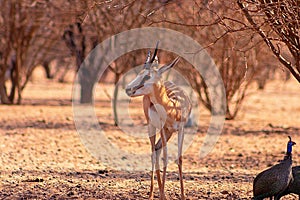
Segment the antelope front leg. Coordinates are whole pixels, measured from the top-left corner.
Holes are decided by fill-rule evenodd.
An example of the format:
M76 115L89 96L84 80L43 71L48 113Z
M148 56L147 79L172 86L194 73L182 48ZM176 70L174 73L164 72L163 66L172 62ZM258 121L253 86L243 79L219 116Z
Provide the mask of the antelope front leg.
M184 126L183 123L179 129L178 136L178 159L177 163L178 165L179 175L181 190L181 199L184 200L185 198L184 192L184 188L182 174L182 151L184 136Z
M158 158L160 157L161 149L163 148L164 155L163 157L164 161L164 165L163 178L162 187L160 187L160 191L163 191L160 194L160 199L166 199L164 192L164 189L166 177L167 161L167 150L166 145L168 141L172 135L173 134L166 129L164 131L164 136L159 139L155 147L156 151L156 158ZM166 142L161 142L164 140ZM166 146L163 146L164 145Z
M160 199L162 199L162 200L166 199L165 196L163 189L162 181L160 175L160 169L159 162L160 154L161 150L157 150L156 153L156 172L158 185L160 194Z
M154 172L156 164L156 159L157 161L155 148L156 132L156 128L150 125L149 124L148 129L149 137L151 145L151 160L152 164L151 177L150 189L149 198L151 200L153 199L154 181Z
M155 150L156 156L155 154L156 160L155 167L156 171L157 179L160 195L160 199L165 200L166 198L164 192L164 187L161 180L160 173L160 169L159 162L161 151L162 146L161 141L161 137L160 139L156 145L155 146Z
M162 193L164 198L165 198L164 187L165 189L166 173L168 160L167 151L167 141L165 131L163 128L161 131L161 134L162 145L163 153L163 169L162 186Z
M155 147L155 154L156 160L155 167L157 178L158 185L160 194L160 199L164 199L163 200L165 199L165 196L163 190L162 183L160 175L160 170L159 161L161 152L161 148L157 148L157 144Z

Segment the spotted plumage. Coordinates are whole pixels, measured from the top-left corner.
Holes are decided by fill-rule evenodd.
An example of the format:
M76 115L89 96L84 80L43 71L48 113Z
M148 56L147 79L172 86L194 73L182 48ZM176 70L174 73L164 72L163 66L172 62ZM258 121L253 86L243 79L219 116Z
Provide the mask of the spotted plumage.
M292 146L296 144L296 143L292 141L290 137L287 146L287 150L286 154L284 158L280 163L275 165L270 168L265 170L257 175L254 180L253 185L253 189L254 199L257 200L261 200L265 198L270 197L270 198L275 197L275 200L280 199L281 196L288 187L293 178L292 175Z
M300 166L294 166L296 167L292 167L292 172L293 178L288 187L280 196L281 197L291 193L296 194L298 195L298 199L300 200Z

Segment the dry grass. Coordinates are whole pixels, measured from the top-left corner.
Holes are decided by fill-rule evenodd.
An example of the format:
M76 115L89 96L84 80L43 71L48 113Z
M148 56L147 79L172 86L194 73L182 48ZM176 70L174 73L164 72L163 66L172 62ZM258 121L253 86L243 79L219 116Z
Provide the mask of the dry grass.
M0 149L1 153L0 176L1 183L0 197L10 199L28 198L41 199L73 198L104 199L146 199L148 195L150 179L148 171L123 171L106 168L104 164L90 155L81 142L74 125L71 100L72 88L72 83L61 84L38 78L36 78L25 88L23 106L0 106ZM287 140L287 135L291 135L296 143L300 141L299 129L300 119L300 86L292 80L286 83L274 81L268 85L264 91L258 91L249 97L242 109L241 113L235 121L226 122L222 135L212 152L205 158L199 158L199 146L203 141L209 121L209 113L200 107L200 128L191 146L185 153L183 162L186 193L188 199L251 199L253 178L258 172L275 163L282 158ZM113 127L112 114L107 96L98 87L96 97L96 112L104 130L108 134L112 141L130 151L138 147L147 151L150 147L146 138L136 140ZM175 163L170 163L166 186L167 194L171 199L178 199L180 194ZM130 113L136 122L143 123L143 119L140 106L132 106ZM294 164L298 165L300 161L300 151L298 145L294 149ZM292 195L284 199L297 199ZM156 188L156 198L159 190ZM256 90L254 85L252 90Z

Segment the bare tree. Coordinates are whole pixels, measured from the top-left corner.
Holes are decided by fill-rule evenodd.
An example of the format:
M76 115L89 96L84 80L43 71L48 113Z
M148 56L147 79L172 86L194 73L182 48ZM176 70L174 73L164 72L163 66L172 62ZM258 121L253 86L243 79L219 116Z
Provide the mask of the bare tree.
M207 50L216 62L223 78L227 96L227 118L231 119L235 117L247 93L248 86L271 65L272 57L263 57L261 52L265 52L266 48L262 45L263 41L270 47L273 53L278 59L293 75L299 82L299 6L296 1L290 0L283 2L279 1L263 0L248 1L243 0L220 2L222 1L202 1L198 0L184 1L139 1L135 0L107 1L82 0L49 2L45 0L35 1L26 0L16 1L0 0L2 6L0 21L1 25L0 30L1 39L0 54L0 94L2 103L13 103L15 91L17 91L19 103L21 99L21 93L28 81L32 72L37 64L50 62L56 55L48 52L55 52L55 45L60 44L63 40L68 50L66 55L70 54L76 61L77 70L86 56L98 43L111 36L129 29L147 26L161 26L177 30L189 35L203 45L203 49ZM188 78L205 106L210 110L210 102L207 89L200 75L196 73L190 75L184 66L181 73ZM117 83L120 77L133 66L141 61L134 60L137 56L126 56L115 61L109 68L115 75L113 83ZM89 103L92 99L92 85L88 88L82 88L81 103ZM5 74L11 70L12 87L8 95L5 81ZM85 77L89 80L95 80L95 74ZM114 100L118 99L118 91L115 89ZM85 72L89 74L88 67Z
M87 1L80 1L83 8L85 8L83 17L77 18L78 22L74 25L72 24L64 31L64 39L68 48L71 50L72 54L76 59L77 67L79 67L89 52L101 41L118 33L130 29L144 26L145 19L141 16L141 12L153 7L160 3L151 4L151 2L145 1L141 2L135 1L130 2L125 0L123 1L109 1L105 2ZM119 88L117 84L121 76L130 69L130 62L132 67L135 66L136 60L139 57L138 52L133 55L127 55L118 59L114 62L110 64L108 68L114 75L113 83L115 84L115 88L113 98L113 108L115 123L117 126L118 122L117 106L118 90ZM81 93L81 103L92 103L92 94L93 84L88 82L97 78L92 76L98 73L92 72L93 68L89 69L88 66L84 68L85 75L80 77ZM117 48L112 41L111 50Z
M0 88L1 102L7 104L14 103L15 93L18 94L17 103L20 103L22 98L21 94L30 79L32 73L36 66L44 62L46 58L52 57L50 52L53 50L53 46L61 39L61 27L66 21L70 21L70 17L64 9L67 5L62 2L56 2L56 3L40 0L42 1L19 0L21 1L14 0L10 1L6 0L1 0L0 32L1 40L0 51L2 55L1 61L0 80ZM7 94L5 76L10 71L12 84L10 94Z
M235 117L243 100L246 95L246 91L249 85L259 76L264 80L268 78L265 72L274 68L274 58L262 44L266 43L278 60L280 62L290 71L295 78L299 81L299 1L279 1L265 0L249 1L245 0L231 1L199 1L195 0L190 2L175 1L163 10L155 10L155 14L145 17L151 24L168 26L181 31L190 35L204 45L203 49L206 49L213 57L221 72L226 90L227 100L227 118L231 119ZM197 77L191 77L187 74L193 82L199 97L206 107L210 109L209 98L208 98L205 84ZM170 8L178 12L166 12Z
M147 21L152 25L161 25L171 27L189 35L203 45L203 49L198 50L207 50L214 60L221 74L225 87L227 104L226 107L226 118L231 120L235 118L246 96L249 86L262 71L262 66L259 61L262 47L257 38L253 36L252 32L249 28L245 26L245 20L235 20L232 16L243 18L237 7L233 8L231 2L223 2L219 1L207 2L198 1L180 2L174 2L169 4L162 9L155 10L155 14L146 17ZM212 111L210 102L208 89L200 74L189 65L181 65L181 69L177 69L188 79L198 95L199 99L208 110ZM175 10L175 12L168 12L169 9Z
M241 8L244 15L248 22L248 26L252 28L255 32L259 34L260 36L280 62L288 69L298 82L300 82L300 13L300 6L299 1L291 0L280 1L278 0L252 0L254 1L237 0L237 5ZM284 56L284 48L287 48L289 53L292 56Z

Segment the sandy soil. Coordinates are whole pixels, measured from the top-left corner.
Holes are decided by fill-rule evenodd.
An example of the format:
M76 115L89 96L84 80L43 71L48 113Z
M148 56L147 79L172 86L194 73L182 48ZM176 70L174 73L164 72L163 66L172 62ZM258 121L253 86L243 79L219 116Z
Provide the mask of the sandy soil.
M0 149L1 153L0 166L0 199L83 199L147 199L149 190L150 178L149 172L145 170L118 170L108 166L91 155L82 143L74 125L71 99L72 91L72 82L62 84L39 78L35 78L28 86L23 95L24 100L21 106L17 105L8 106L0 104ZM184 154L183 165L186 199L252 199L252 184L254 176L267 167L275 164L283 157L288 135L292 136L293 140L300 143L300 103L300 86L293 79L285 83L278 81L274 81L267 85L265 90L259 91L253 86L254 93L249 96L236 120L226 122L221 136L213 150L209 155L203 158L199 158L199 147L202 143L205 136L209 121L209 113L204 109L200 107L200 126L192 144ZM108 95L97 89L96 100L96 113L102 127L114 143L126 147L128 151L136 149L135 144L147 151L150 147L148 140L136 140L124 135L119 129L113 126L112 114ZM176 166L172 161L169 165L166 187L167 195L170 199L179 199L180 189ZM137 122L144 123L140 106L135 106L131 114ZM295 166L300 164L300 147L295 146L293 157ZM296 199L296 195L289 195L282 199ZM156 184L155 189L155 197L158 197L158 189ZM106 89L110 93L110 86Z

